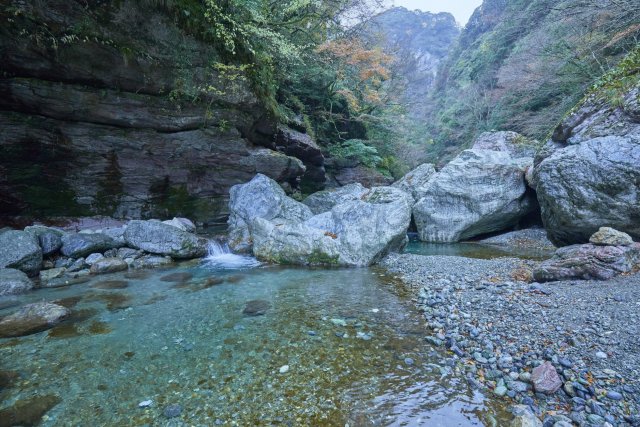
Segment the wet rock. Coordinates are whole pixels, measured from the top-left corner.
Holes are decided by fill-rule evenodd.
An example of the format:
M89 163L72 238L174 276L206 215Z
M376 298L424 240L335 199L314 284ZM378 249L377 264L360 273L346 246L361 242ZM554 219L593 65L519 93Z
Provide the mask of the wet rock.
M263 300L252 300L247 302L243 310L243 314L247 316L254 317L264 315L271 308L271 304L267 301Z
M104 274L117 272L127 270L128 268L128 264L120 258L103 258L92 264L90 270L91 274Z
M140 269L147 268L157 268L172 265L173 261L171 257L165 257L149 255L145 255L147 256L142 256L132 261L132 268Z
M56 268L45 270L40 271L40 282L42 287L48 287L49 283L57 279L61 278L67 270L67 269L63 267L58 267L60 268Z
M173 219L164 221L162 222L165 224L171 225L184 231L191 233L196 233L196 227L190 219L184 218L174 217Z
M253 221L254 255L262 260L283 264L365 266L373 264L390 252L402 249L407 241L406 232L409 226L411 217L411 200L409 195L392 187L374 187L358 200L339 204L330 211L313 217L302 223L268 221L259 218Z
M592 244L576 245L569 246L558 249L552 258L540 264L533 272L534 281L542 282L577 279L586 280L607 280L623 273L630 272L640 264L640 243L635 243L630 246L597 246Z
M44 257L56 253L61 248L62 244L61 236L63 235L63 231L52 228L40 226L28 226L23 230L36 236L41 247Z
M14 230L0 232L0 268L14 268L22 271L31 276L37 274L41 267L42 263L42 250L36 237L32 234L27 232Z
M179 259L185 259L198 258L204 256L207 250L207 244L206 240L198 237L194 234L186 232L180 229L170 225L164 224L158 221L146 221L134 220L129 223L124 235L128 246L158 255L167 255Z
M91 266L96 262L100 260L105 258L105 256L99 253L93 253L85 258L85 263L90 266Z
M187 272L177 272L162 277L161 276L160 281L167 282L185 282L191 279L193 276L191 273Z
M27 335L35 333L51 328L63 320L70 315L70 311L65 307L55 304L44 302L29 304L23 307L18 311L1 319L0 322L0 337L14 337Z
M249 252L252 248L252 224L257 219L273 220L277 219L298 222L304 221L312 216L311 210L307 206L288 197L278 183L264 175L258 174L250 182L232 187L230 191L230 200L229 204L230 216L228 221L229 229L229 245L232 250L239 252Z
M0 268L0 296L15 295L25 293L32 289L34 285L26 274L20 270L8 268Z
M511 423L509 427L541 427L543 426L542 422L538 419L527 405L514 405L511 409L512 413L514 414L514 418Z
M135 259L143 255L144 252L139 250L134 249L125 247L117 249L117 256L122 259L125 259L130 258Z
M549 362L546 362L532 370L531 380L535 391L540 393L551 394L556 392L561 387L563 383L558 374L554 366Z
M590 237L589 242L595 245L604 246L631 246L633 243L633 239L626 233L621 232L609 227L602 227Z
M420 240L430 242L455 242L480 235L507 229L515 225L535 208L535 200L528 196L524 175L526 168L532 164L532 158L513 158L508 153L478 149L464 151L430 179L424 190L424 195L412 208Z
M397 188L411 195L416 203L418 201L424 196L426 191L425 188L430 179L437 173L433 164L426 163L419 166L407 174L402 178L393 184L393 187Z
M85 257L93 253L100 253L119 246L112 238L100 233L94 233L90 234L82 233L69 233L62 236L62 242L61 253L67 257L76 258Z
M314 215L317 215L329 211L336 205L351 201L356 201L361 199L363 195L367 193L368 189L367 189L359 183L354 183L340 187L317 192L307 197L303 202L303 203L309 207Z
M180 416L182 412L182 408L181 406L176 404L172 404L164 408L163 413L163 415L167 418L175 418Z
M11 406L0 410L0 426L4 427L15 426L32 426L39 425L43 416L56 405L61 402L60 398L54 395L40 395L35 397L18 401Z

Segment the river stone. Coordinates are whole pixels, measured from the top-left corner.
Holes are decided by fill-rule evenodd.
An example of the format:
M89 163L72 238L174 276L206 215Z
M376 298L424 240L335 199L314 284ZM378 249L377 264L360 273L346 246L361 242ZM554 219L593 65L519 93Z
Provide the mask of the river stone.
M105 258L105 256L99 253L93 253L86 257L85 262L86 264L90 266L94 264L96 262L100 260Z
M232 250L239 252L251 252L253 238L252 237L251 225L256 218L262 218L268 220L278 219L301 222L312 216L311 210L307 206L288 197L278 183L264 175L258 173L250 182L233 186L230 191L230 216L228 221L229 229L229 245Z
M532 162L531 158L512 158L508 153L488 150L465 150L440 171L432 177L424 188L424 196L412 208L420 240L430 242L456 242L480 235L503 230L513 227L535 208L535 201L527 193L527 186L525 182L525 171Z
M591 236L589 242L595 245L610 246L629 246L633 244L632 238L626 233L621 232L609 227L601 227L598 231Z
M40 287L49 287L50 282L55 281L53 280L58 279L63 276L67 269L63 267L57 267L59 268L54 268L40 271Z
M540 203L543 221L552 241L558 245L565 245L588 242L590 237L603 225L629 234L632 238L640 239L640 151L640 138L612 136L607 136L587 140L580 143L555 150L537 165L534 171L538 199Z
M196 227L193 222L186 218L182 218L174 217L173 219L164 221L162 222L165 224L171 225L180 229L187 232L195 233Z
M551 363L547 361L533 369L531 379L535 391L540 393L553 394L561 387L563 383L558 374L555 368Z
M424 188L432 177L437 173L433 164L426 163L419 166L407 174L402 178L392 185L397 188L411 195L416 203L424 196L425 192Z
M0 268L14 268L22 271L31 276L37 274L41 267L43 258L41 248L37 238L32 234L24 231L14 230L0 232Z
M543 262L534 269L533 274L534 281L543 282L578 279L587 280L608 280L620 274L629 272L640 265L640 243L635 243L630 246L597 246L592 244L576 245L569 246L558 249L552 258Z
M120 246L117 242L110 237L100 233L93 233L89 234L85 233L69 233L62 236L62 242L61 253L67 257L76 258L84 257L93 253L103 252L110 249Z
M117 272L127 270L129 265L123 260L119 258L102 258L91 265L90 272L93 274L104 274Z
M23 230L36 236L42 249L43 256L47 256L56 253L61 248L62 244L61 236L64 235L62 231L57 229L41 226L28 226Z
M148 221L134 220L129 223L125 232L125 239L128 246L158 255L167 255L177 259L189 259L203 257L207 251L207 240L198 237L194 234L183 231L173 226L162 223L158 221Z
M150 255L145 255L133 260L131 266L136 269L165 267L174 263L171 257L166 257ZM129 260L130 258L126 258Z
M250 317L253 317L265 315L267 311L271 308L271 304L267 301L263 300L251 300L246 303L243 310L243 314Z
M472 146L473 149L477 149L499 151L509 153L512 157L517 158L525 157L529 158L533 158L536 153L535 141L532 141L518 133L509 131L500 131L496 132L485 132L479 135Z
M542 427L543 423L539 420L531 410L528 405L514 405L511 409L512 413L514 414L514 418L510 424L510 427Z
M70 311L66 308L56 304L44 302L39 302L26 305L17 312L5 317L0 320L0 337L6 338L9 337L15 337L27 335L39 332L50 328L54 326L70 315Z
M314 193L306 198L303 203L309 207L314 215L316 215L330 211L335 205L350 201L358 200L368 191L361 183L353 183L340 187L326 190Z
M338 204L329 212L314 216L303 223L288 221L269 221L262 219L255 220L252 226L254 231L254 256L265 261L286 264L317 265L367 266L376 262L390 252L401 249L406 243L406 234L411 218L411 201L409 195L393 187L374 187L358 200Z
M0 268L0 296L13 295L23 294L32 289L34 285L25 273L19 270L10 268Z

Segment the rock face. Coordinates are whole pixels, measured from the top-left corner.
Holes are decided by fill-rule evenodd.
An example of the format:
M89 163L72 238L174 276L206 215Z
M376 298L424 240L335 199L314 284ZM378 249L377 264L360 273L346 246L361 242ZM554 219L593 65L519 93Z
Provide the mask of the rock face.
M419 166L415 169L393 184L393 186L411 195L416 203L418 201L425 195L425 188L429 181L436 173L435 165L426 163Z
M253 223L254 255L262 260L284 264L366 266L373 264L390 252L401 249L406 243L406 232L409 226L411 217L411 199L406 193L391 187L379 187L369 190L360 200L348 201L336 205L329 211L300 222L257 219Z
M429 242L454 242L488 233L507 229L515 225L525 216L534 210L535 202L526 191L525 172L532 162L531 158L514 158L507 152L473 149L463 152L429 180L428 184L424 187L424 196L414 205L413 212L420 239Z
M359 164L346 166L334 162L330 163L333 174L333 177L338 185L343 186L355 183L359 183L367 187L390 185L393 180L378 171Z
M5 232L0 231L0 268L14 268L22 271L30 275L36 275L40 269L42 264L42 250L37 239L34 235L24 231L10 230Z
M311 211L307 206L288 197L278 183L264 175L258 174L248 183L232 187L230 191L230 201L229 205L230 215L228 222L229 226L229 246L236 252L250 252L252 245L252 222L257 218L262 218L268 220L280 219L300 222L312 217Z
M325 160L320 148L308 134L300 132L285 126L279 126L275 137L276 148L287 155L300 159L304 164L306 169L304 174L301 179L301 186L304 191L318 191L324 189L326 180L324 164Z
M150 253L161 255L167 255L177 259L188 259L201 257L205 255L207 250L207 243L205 239L200 238L193 234L184 231L176 227L157 221L148 221L134 220L129 223L124 234L125 240L128 246L134 248L143 250Z
M86 234L80 233L70 233L63 235L62 242L61 253L65 256L73 258L77 258L84 257L93 253L101 252L121 246L111 238L101 233Z
M551 363L547 361L533 369L531 376L532 383L536 392L550 394L554 393L561 387L563 383L558 374L555 368Z
M587 280L605 280L610 279L620 274L629 272L640 267L640 243L633 243L632 245L620 246L600 246L592 244L572 245L558 249L552 258L540 264L533 272L534 280L541 282L578 279Z
M590 236L602 226L611 227L627 233L636 239L640 239L640 119L638 112L640 108L640 82L624 95L621 105L611 106L603 96L596 93L591 96L559 125L552 138L538 155L533 175L544 222L550 237L555 244L562 245L587 242Z
M39 332L50 328L54 326L70 315L70 311L65 307L50 303L44 302L28 304L15 313L5 317L0 320L0 337L14 337L27 335Z
M261 172L280 182L296 183L306 169L300 160L263 146L273 144L276 129L275 122L265 114L265 108L251 89L247 76L241 71L230 80L214 67L222 61L214 48L184 32L175 22L173 12L136 2L93 2L89 4L56 1L46 4L9 0L5 6L18 12L0 28L0 43L3 47L2 69L5 73L0 84L0 212L11 215L73 216L104 215L121 218L147 218L182 214L208 223L225 217L229 188ZM44 30L55 43L55 48L37 41ZM90 35L82 33L88 28L92 29Z
M34 285L33 284L26 274L19 270L8 268L0 268L0 296L15 295L24 293L32 289Z
M479 149L506 152L510 154L513 158L528 157L533 158L536 153L536 148L533 142L516 132L506 131L501 131L497 132L485 132L479 135L473 145L472 149Z
M307 198L302 202L310 208L314 215L329 211L336 205L350 201L360 200L368 191L366 188L359 183L354 183L340 187L317 192L307 197Z

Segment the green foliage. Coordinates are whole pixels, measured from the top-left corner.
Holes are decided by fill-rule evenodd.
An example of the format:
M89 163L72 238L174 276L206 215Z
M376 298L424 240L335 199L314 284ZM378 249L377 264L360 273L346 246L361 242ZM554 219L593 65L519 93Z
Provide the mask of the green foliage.
M383 160L378 154L378 150L374 147L367 145L366 141L355 139L351 139L346 141L332 145L329 149L329 153L336 158L351 161L356 161L365 166L372 168L376 168Z

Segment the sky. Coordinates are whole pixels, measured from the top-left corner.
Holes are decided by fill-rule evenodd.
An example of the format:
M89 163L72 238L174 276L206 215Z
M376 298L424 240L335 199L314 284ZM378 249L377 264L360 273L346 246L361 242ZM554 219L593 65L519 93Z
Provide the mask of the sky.
M465 26L474 10L482 3L482 0L389 0L389 3L395 6L402 6L410 10L418 9L427 12L451 12L461 26Z

